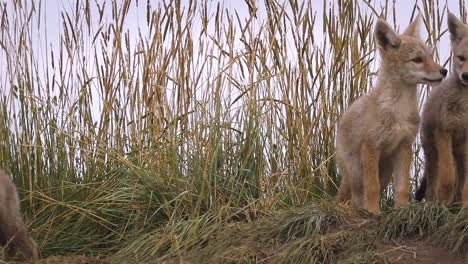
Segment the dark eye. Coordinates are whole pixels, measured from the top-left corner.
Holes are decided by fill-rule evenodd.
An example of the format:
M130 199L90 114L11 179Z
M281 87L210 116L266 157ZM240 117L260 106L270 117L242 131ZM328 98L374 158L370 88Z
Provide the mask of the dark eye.
M465 61L465 57L463 56L458 56L457 58L461 61L463 61L461 62Z
M423 61L424 60L420 57L415 57L417 58L413 58L412 61L416 63L422 63Z

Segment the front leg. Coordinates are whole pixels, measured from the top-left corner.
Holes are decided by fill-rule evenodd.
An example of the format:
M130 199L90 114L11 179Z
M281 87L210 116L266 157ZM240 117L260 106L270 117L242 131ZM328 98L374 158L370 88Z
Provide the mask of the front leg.
M375 214L380 214L380 183L378 171L379 169L379 165L380 151L376 147L372 146L367 143L363 143L361 148L362 173L363 177L364 209L365 209Z
M410 175L410 168L413 156L412 153L412 144L409 142L402 142L396 150L394 154L393 160L394 166L393 181L395 197L395 204L398 208L407 204L408 204L409 197Z
M455 164L453 156L453 151L451 138L449 133L444 131L437 131L435 134L435 141L438 154L437 175L434 180L433 184L435 184L435 196L437 201L447 206L453 199L454 195L454 190L456 178L456 171Z
M464 208L468 208L468 181L466 179L466 173L465 176L465 180L463 184L462 195L461 194L462 198L462 201L461 201Z
M460 195L461 201L463 207L468 208L468 179L467 181L468 173L468 145L466 141L463 144L463 151L464 149L463 155L464 156L460 158L463 160L463 173L459 173L458 176L459 191Z

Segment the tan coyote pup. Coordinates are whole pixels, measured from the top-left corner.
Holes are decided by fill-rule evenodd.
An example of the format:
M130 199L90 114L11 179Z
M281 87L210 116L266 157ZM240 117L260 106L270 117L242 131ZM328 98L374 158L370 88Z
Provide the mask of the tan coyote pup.
M25 257L31 260L37 260L39 257L39 253L36 244L29 234L28 230L25 227L20 210L20 202L17 190L10 176L2 169L0 169L0 242L1 246L5 247L6 257L9 258L13 257L18 249L25 255Z
M425 159L424 176L420 187L416 194L416 199L421 200L425 197L427 201L436 201L446 205L454 201L463 202L464 206L468 206L468 182L466 178L468 167L467 161L468 147L467 141L468 129L468 27L449 11L448 16L448 28L450 33L452 50L452 59L451 74L440 86L433 90L424 107L422 118L422 126L421 137Z
M419 122L417 84L430 84L439 83L448 72L432 60L431 50L419 39L418 28L420 15L408 27L402 35L397 34L385 21L378 19L374 34L381 58L381 62L376 85L368 94L364 95L354 102L341 118L338 124L336 146L336 156L337 164L342 180L337 199L339 203L345 203L350 200L353 206L363 208L373 213L380 214L380 193L389 183L393 176L394 189L396 206L407 204L409 197L409 175L412 158L412 146L418 130Z

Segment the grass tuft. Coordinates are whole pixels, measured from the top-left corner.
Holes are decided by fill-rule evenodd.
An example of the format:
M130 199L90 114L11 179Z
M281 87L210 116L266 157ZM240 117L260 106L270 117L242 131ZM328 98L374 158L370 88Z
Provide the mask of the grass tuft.
M276 223L276 228L270 231L272 236L281 241L287 241L292 238L299 238L319 234L326 234L331 227L343 223L347 212L337 207L330 207L327 203L334 204L334 201L325 200L317 204L298 209L287 211L272 219Z
M468 250L468 209L462 209L459 213L449 219L445 225L441 227L435 232L433 236L438 242L447 245L453 252L457 251Z
M414 203L391 211L383 216L381 221L377 229L377 234L378 236L388 240L397 239L405 236L416 235L421 236L431 234L447 223L451 216L450 210L432 203Z

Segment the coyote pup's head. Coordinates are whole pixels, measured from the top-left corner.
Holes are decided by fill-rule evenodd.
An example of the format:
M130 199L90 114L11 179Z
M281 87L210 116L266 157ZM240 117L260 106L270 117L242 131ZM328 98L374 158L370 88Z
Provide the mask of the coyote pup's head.
M468 30L468 26L460 21L457 17L452 14L453 13L448 12L448 28L450 33L452 46L452 70L458 77L461 83L468 86Z
M447 75L447 70L433 61L430 49L422 42L419 36L418 28L420 19L419 14L414 21L408 27L402 35L397 34L384 20L379 19L376 25L375 32L375 37L381 56L382 62L379 74L383 74L390 73L396 76L400 76L401 80L407 83L414 84L428 84L439 83Z

